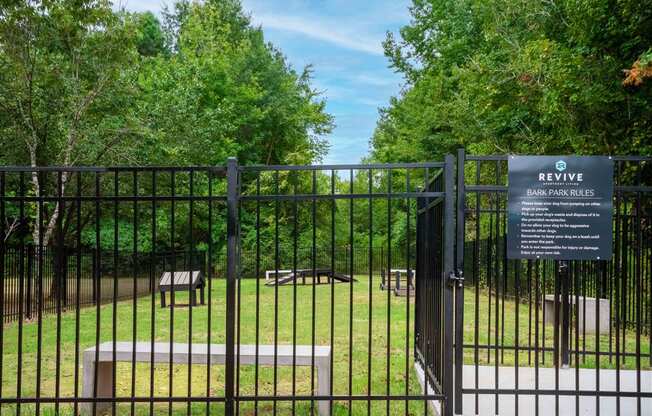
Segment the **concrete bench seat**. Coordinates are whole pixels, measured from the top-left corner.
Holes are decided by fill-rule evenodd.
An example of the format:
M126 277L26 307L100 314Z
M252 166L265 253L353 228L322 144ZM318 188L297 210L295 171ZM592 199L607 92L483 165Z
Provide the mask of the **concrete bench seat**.
M120 362L132 362L134 351L136 362L151 362L152 346L154 347L154 363L170 363L170 352L174 364L189 364L189 357L192 364L216 365L225 365L226 344L192 344L192 350L187 343L172 343L172 352L170 342L117 342L115 348L115 361ZM113 357L114 353L112 341L99 344L98 360L97 364L95 347L88 348L83 353L83 385L82 398L92 398L96 364L97 366L97 397L112 397ZM326 396L330 394L331 346L314 346L314 364L317 371L317 395ZM294 362L296 366L311 366L313 361L313 347L309 345L296 345ZM256 345L239 345L234 353L239 354L240 365L254 365L256 361ZM293 366L293 345L277 345L277 366ZM258 345L258 364L268 366L274 365L274 345ZM330 415L330 403L326 401L317 401L320 416ZM104 402L95 406L98 413L112 404ZM92 404L84 404L90 412Z
M581 333L594 334L596 331L596 298L579 296L578 307L578 328ZM610 324L610 303L609 299L600 298L598 303L599 311L599 328L600 334L609 334ZM555 296L551 294L544 297L545 323L554 325L555 319ZM575 305L576 301L576 296L570 295L570 304ZM571 311L574 311L575 306L572 307ZM560 303L560 311L562 306ZM586 311L586 318L584 315Z

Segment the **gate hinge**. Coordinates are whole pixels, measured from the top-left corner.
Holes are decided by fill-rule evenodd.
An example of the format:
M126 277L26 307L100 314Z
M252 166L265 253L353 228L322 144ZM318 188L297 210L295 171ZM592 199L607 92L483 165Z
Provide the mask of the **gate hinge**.
M456 286L459 288L463 287L464 282L463 271L461 270L455 270L457 271L452 271L449 275L449 284L452 286Z

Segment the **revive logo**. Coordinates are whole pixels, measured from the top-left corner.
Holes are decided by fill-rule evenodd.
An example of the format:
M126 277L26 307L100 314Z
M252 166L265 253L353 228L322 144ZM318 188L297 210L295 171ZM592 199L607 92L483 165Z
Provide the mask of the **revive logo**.
M564 160L560 160L555 163L554 167L559 172L540 172L538 175L538 180L541 182L583 182L583 173L579 173L565 172L567 168L567 164Z

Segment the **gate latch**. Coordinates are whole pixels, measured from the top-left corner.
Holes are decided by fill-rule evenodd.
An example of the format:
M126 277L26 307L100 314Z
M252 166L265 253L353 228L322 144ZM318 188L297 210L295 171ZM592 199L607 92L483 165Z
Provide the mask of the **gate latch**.
M457 271L452 271L449 275L449 284L452 286L457 286L458 288L462 288L464 283L463 271L461 270L455 270Z

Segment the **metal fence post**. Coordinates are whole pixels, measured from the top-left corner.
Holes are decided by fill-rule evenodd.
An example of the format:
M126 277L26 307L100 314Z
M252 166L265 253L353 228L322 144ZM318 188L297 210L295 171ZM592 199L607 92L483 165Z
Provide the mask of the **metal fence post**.
M229 158L227 162L227 261L226 304L226 346L225 369L225 416L234 416L234 387L235 340L236 286L238 225L238 166L236 158Z
M443 416L452 416L454 412L454 377L453 346L454 330L453 287L450 283L449 278L454 273L455 237L456 228L455 223L455 201L454 197L455 173L454 167L455 159L453 155L447 154L445 158L445 169L444 173L445 189L444 222L444 263L442 280L443 292L442 300L443 314L443 342L442 371L443 377L442 388L445 398Z
M463 414L462 386L463 368L463 341L464 293L463 275L464 265L465 222L465 202L466 198L465 193L465 149L458 149L457 156L457 189L456 240L455 271L457 279L457 284L455 290L455 400L455 414Z

